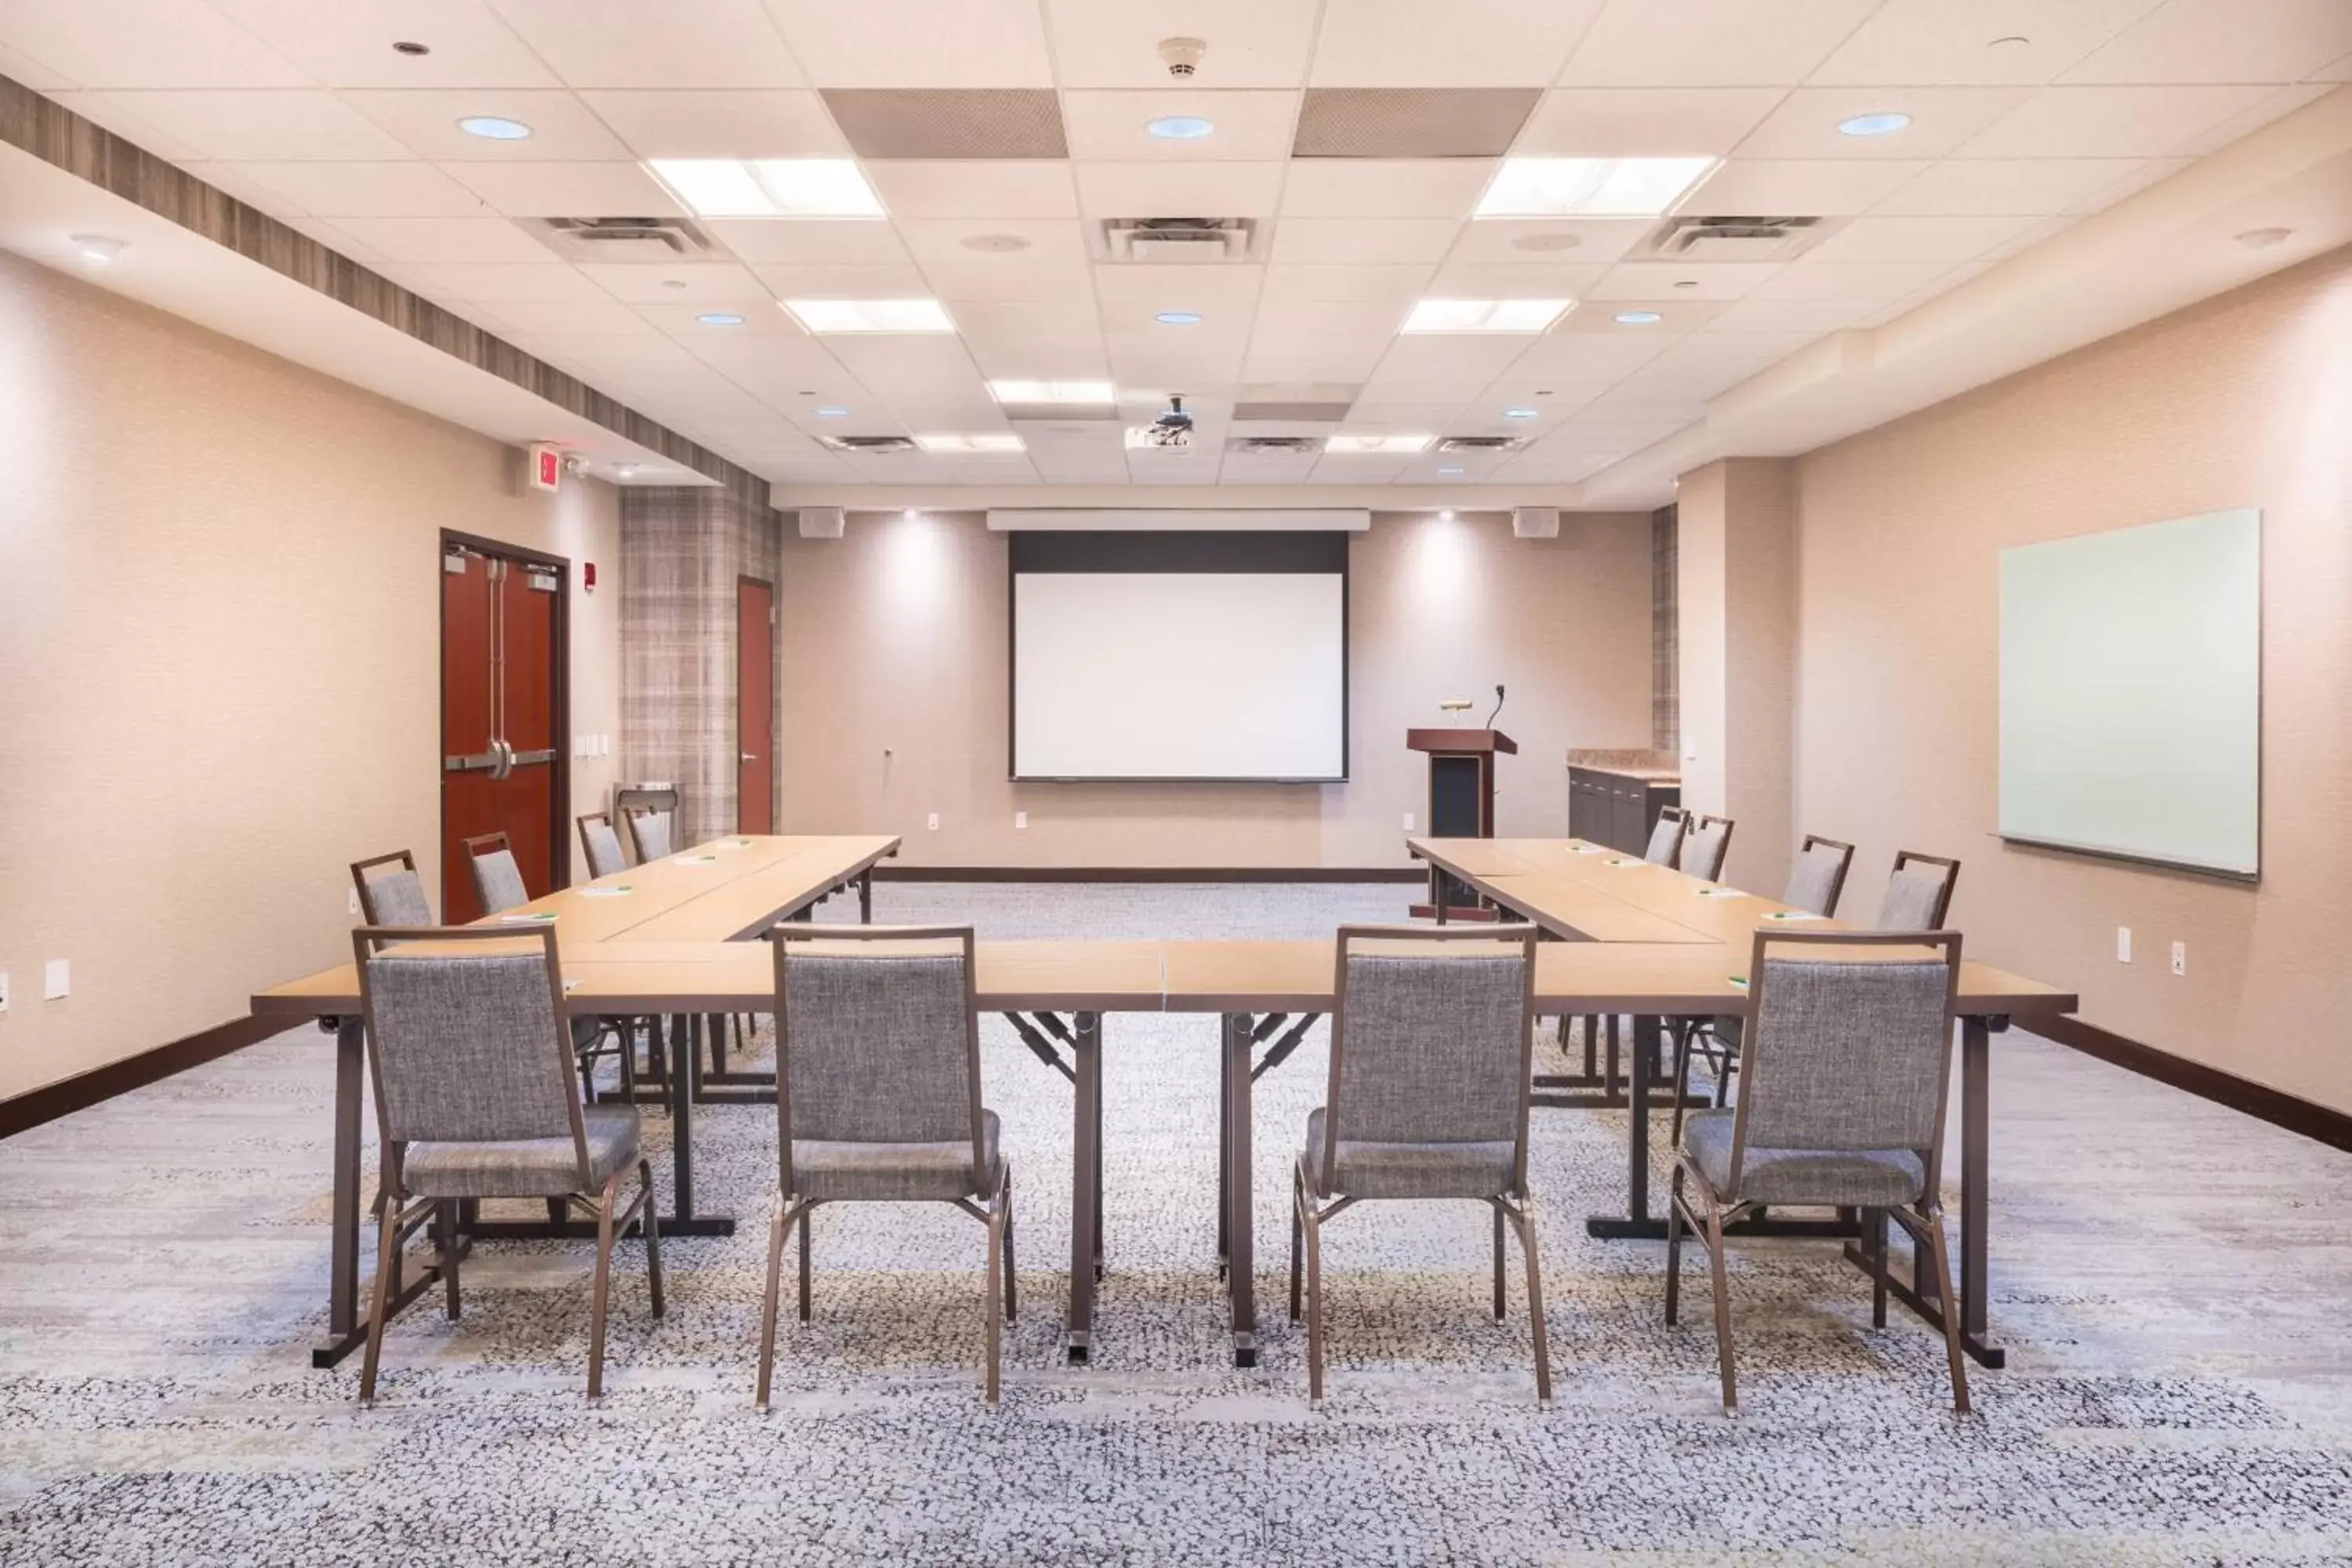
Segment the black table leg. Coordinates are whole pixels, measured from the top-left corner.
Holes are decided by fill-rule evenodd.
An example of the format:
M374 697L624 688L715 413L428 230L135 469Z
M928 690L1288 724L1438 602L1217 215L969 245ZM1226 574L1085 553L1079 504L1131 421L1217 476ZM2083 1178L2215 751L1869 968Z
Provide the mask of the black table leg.
M1226 1135L1226 1278L1230 1303L1235 1366L1249 1369L1256 1364L1252 1163L1252 1031L1247 1015L1225 1015L1222 1020L1222 1047L1224 1062Z
M1069 1297L1066 1323L1066 1353L1071 1363L1083 1363L1090 1359L1102 1198L1100 1152L1102 1078L1100 1015L1092 1013L1076 1014L1072 1047L1075 1062L1073 1116L1074 1145Z

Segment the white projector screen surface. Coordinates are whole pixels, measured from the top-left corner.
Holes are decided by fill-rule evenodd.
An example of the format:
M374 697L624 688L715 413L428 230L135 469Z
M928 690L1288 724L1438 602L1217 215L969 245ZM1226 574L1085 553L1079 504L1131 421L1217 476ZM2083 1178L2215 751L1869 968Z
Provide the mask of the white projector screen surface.
M1013 581L1013 773L1033 779L1336 780L1345 775L1345 578L1324 573L1016 573Z
M2000 558L2000 833L2004 838L2248 878L2259 874L2261 579L2260 512L2241 509L2007 550Z

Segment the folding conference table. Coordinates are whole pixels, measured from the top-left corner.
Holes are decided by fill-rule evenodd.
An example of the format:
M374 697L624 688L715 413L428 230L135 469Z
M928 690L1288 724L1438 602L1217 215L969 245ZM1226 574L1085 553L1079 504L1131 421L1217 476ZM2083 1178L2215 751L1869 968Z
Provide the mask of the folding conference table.
M1073 1083L1072 1244L1065 1347L1073 1362L1090 1358L1101 1254L1103 1031L1106 1015L1168 1011L1220 1016L1222 1246L1236 1364L1255 1365L1257 1344L1251 1173L1253 1080L1278 1065L1335 999L1335 952L1331 940L1286 941L980 942L975 950L977 1005L1012 1017L1025 1043ZM741 942L869 872L896 839L730 840L551 897L520 913L555 913L570 1010L583 1016L672 1016L673 1205L682 1234L731 1234L732 1219L692 1211L691 1115L698 1098L692 1030L704 1018L772 1007L773 962L763 945ZM1593 853L1565 843L1521 843L1507 860L1496 851L1511 841L1414 840L1412 849L1563 938L1538 947L1535 1004L1541 1015L1631 1014L1637 1019L1626 1211L1588 1222L1600 1236L1663 1236L1663 1220L1648 1213L1648 1065L1663 1018L1737 1011L1749 932L1783 907L1659 869L1610 879L1633 867L1586 863ZM339 1044L334 1258L328 1340L313 1349L314 1364L330 1365L365 1337L359 1311L361 1047L356 976L348 963L257 996L257 1014L334 1020ZM2073 1011L2074 997L1970 961L1958 982L1966 1045L1960 1291L1969 1347L1982 1362L2000 1365L2000 1351L1985 1340L1986 1034L2007 1016ZM697 889L631 921L614 914L600 885L633 884L632 894ZM1913 1310L1940 1325L1940 1304L1914 1261L1914 1280L1892 1289ZM430 1272L394 1298L401 1305L431 1284ZM1552 856L1573 857L1578 869L1553 877ZM772 1100L772 1090L730 1099Z

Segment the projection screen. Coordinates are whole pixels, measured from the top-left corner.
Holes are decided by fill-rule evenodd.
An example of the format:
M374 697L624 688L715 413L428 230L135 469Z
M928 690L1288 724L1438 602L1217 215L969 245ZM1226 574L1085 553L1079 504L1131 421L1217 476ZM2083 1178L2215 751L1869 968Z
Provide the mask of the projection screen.
M1022 780L1339 782L1347 776L1347 537L1344 533L1052 532L1012 535L1010 775Z
M2005 839L2249 879L2259 875L2261 780L2261 512L2243 508L2006 550L2000 562L2000 833Z

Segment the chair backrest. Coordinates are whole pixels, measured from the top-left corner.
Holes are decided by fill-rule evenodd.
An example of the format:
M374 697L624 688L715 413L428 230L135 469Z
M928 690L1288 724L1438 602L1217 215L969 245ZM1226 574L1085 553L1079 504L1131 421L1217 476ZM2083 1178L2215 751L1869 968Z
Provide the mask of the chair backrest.
M1701 814L1693 817L1678 868L1703 880L1719 881L1734 826L1732 819Z
M351 868L364 924L374 926L431 926L435 920L412 853L404 849L352 864Z
M1958 860L1898 850L1875 925L1879 931L1933 931L1944 926L1959 868Z
M601 878L625 870L627 863L619 837L607 813L597 812L583 815L576 820L590 878Z
M1939 1166L1961 939L1958 933L1758 932L1752 950L1748 1002L1742 1030L1742 1086L1735 1121L1731 1173L1734 1194L1747 1148L1839 1152L1908 1150L1920 1155L1932 1183ZM1876 955L1875 948L1920 950L1922 955Z
M1340 1142L1515 1142L1514 1185L1524 1189L1532 1048L1532 995L1537 930L1529 924L1484 928L1340 927L1336 941L1337 971L1320 1181L1327 1190L1348 1191L1349 1176L1338 1153Z
M462 842L474 879L479 903L486 915L499 914L530 901L529 894L507 834L502 831L467 838Z
M1854 850L1853 845L1808 834L1789 879L1782 901L1794 908L1826 917L1833 915Z
M1653 826L1643 858L1649 862L1672 868L1677 865L1681 855L1687 818L1684 809L1679 805L1664 807Z
M970 1142L975 1186L985 1186L972 927L798 926L773 927L778 1033L778 1118L784 1190L794 1191L792 1149L794 1140L885 1143Z
M475 926L459 928L362 928L353 938L381 1132L388 1148L414 1142L457 1142L565 1138L572 1140L584 1184L587 1167L576 1068L562 1012L562 985L553 930L524 933Z
M670 813L646 808L632 807L625 809L625 818L639 865L668 856L674 849L672 827L674 818Z
M617 821L626 824L634 812L651 812L660 818L663 847L658 854L667 854L679 844L678 821L682 797L678 789L671 784L627 784L615 787L612 810ZM632 833L629 841L633 849L636 839Z

